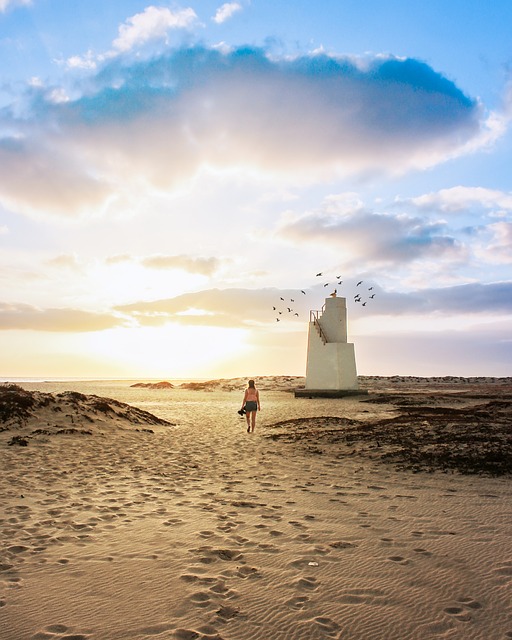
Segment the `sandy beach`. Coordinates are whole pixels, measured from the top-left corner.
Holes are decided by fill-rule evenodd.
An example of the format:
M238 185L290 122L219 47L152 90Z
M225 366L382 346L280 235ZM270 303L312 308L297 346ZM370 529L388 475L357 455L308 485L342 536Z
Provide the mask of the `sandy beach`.
M424 379L362 378L361 385L369 394L333 400L297 398L289 391L302 382L298 377L257 378L262 405L255 434L248 434L238 413L245 379L150 389L122 387L115 400L79 392L80 384L23 384L13 391L19 399L0 402L0 447L2 452L0 640L192 640L197 638L224 640L319 640L504 640L512 637L512 512L511 451L512 381L508 379Z

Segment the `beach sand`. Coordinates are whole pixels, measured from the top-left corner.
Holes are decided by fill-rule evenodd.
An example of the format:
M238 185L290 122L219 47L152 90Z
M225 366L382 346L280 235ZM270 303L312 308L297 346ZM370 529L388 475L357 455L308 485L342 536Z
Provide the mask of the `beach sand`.
M244 380L212 382L209 389L170 389L167 422L117 402L78 394L19 393L18 418L4 405L0 415L1 483L0 640L45 640L284 639L402 640L411 639L504 640L512 637L512 485L509 471L512 381L450 381L366 378L362 383L370 395L337 399L296 399L288 390L300 379L275 378L260 381L262 408L255 434L248 434L238 414ZM472 438L457 438L466 425ZM500 475L491 475L494 460Z

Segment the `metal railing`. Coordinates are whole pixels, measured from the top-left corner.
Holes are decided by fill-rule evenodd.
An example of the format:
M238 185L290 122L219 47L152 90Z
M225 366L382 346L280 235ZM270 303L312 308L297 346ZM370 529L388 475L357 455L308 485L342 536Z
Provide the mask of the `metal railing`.
M313 323L324 345L328 342L327 338L319 322L319 316L323 313L325 306L324 304L321 311L310 310L310 322L314 322Z

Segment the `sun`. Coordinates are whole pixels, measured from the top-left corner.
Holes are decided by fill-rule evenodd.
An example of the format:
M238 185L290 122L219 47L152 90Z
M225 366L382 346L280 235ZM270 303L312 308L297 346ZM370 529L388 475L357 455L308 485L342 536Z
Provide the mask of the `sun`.
M119 374L123 376L186 378L208 376L217 370L221 370L226 361L241 357L250 350L247 341L247 330L231 328L200 326L189 326L181 324L169 324L157 327L119 328L89 335L85 343L89 357L94 357L101 368L101 363L116 363Z

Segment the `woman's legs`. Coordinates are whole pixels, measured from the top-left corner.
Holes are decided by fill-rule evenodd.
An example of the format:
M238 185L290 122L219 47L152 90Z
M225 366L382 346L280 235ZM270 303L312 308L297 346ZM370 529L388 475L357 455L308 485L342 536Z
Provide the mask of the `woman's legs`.
M254 432L256 420L256 411L248 411L250 412L246 412L247 428L248 433L250 431Z

